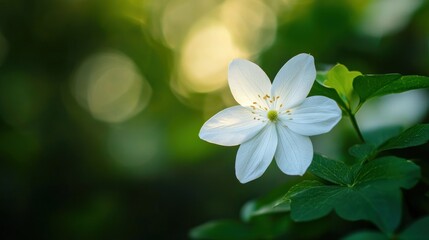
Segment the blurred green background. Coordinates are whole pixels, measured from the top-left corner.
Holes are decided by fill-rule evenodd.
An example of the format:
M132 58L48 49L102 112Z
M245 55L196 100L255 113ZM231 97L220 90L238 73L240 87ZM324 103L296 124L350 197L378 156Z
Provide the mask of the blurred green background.
M199 129L208 118L221 109L236 104L227 86L227 65L234 58L245 58L257 62L272 79L287 59L301 52L311 53L315 58L318 70L326 70L338 62L363 73L390 73L429 75L429 0L356 0L352 1L280 0L23 0L0 0L0 202L3 239L187 239L189 229L206 221L219 218L238 218L240 207L247 201L296 178L285 176L274 165L259 179L244 186L234 176L235 147L222 147L206 143L198 138ZM389 96L370 104L357 116L364 130L383 125L397 125L408 126L417 122L428 122L428 94L424 91L415 91L393 98ZM340 159L348 146L357 140L345 118L334 131L324 136L313 138L316 150ZM413 156L429 156L427 149L419 148Z

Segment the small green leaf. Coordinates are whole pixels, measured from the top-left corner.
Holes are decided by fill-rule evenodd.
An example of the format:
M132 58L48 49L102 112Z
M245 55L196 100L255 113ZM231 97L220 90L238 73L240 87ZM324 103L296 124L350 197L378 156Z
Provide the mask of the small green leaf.
M315 154L313 158L312 162L308 170L315 175L327 181L341 185L347 185L351 183L353 179L350 179L348 174L347 174L349 170L348 166L341 162L329 159L317 154Z
M358 94L359 95L361 104L367 100L374 97L379 96L395 93L399 93L415 89L424 88L429 88L429 77L421 76L403 76L399 74L384 74L382 75L364 75L356 77L353 83L353 87Z
M425 240L429 239L429 232L428 228L429 224L429 215L425 217L420 219L415 222L410 226L403 231L399 236L399 240Z
M353 233L342 239L345 240L389 240L389 238L383 234L379 232L371 231L362 231L354 233Z
M429 124L420 124L409 128L397 136L392 138L386 142L380 147L380 151L392 149L404 148L416 146L424 144L428 142L429 140Z
M356 71L349 71L345 66L341 64L337 64L327 73L327 77L323 84L336 90L341 98L349 107L352 101L353 87L353 79L358 76L363 74Z

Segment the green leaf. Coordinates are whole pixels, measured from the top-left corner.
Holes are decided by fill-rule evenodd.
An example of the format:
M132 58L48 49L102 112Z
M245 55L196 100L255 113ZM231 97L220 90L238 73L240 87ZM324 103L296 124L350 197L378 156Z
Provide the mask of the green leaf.
M383 234L379 232L371 231L362 231L354 233L353 233L342 239L345 240L389 240L389 238Z
M379 229L388 234L393 233L400 222L402 211L402 204L401 191L398 189L384 189L376 186L366 185L368 186L358 185L351 189L343 199L343 201L349 201L349 204L343 204L336 207L336 211L339 216L347 220L353 221L360 220L367 220L377 225Z
M425 240L429 239L429 232L428 228L429 224L429 215L425 217L420 219L415 222L410 226L403 231L399 236L399 240Z
M349 167L345 165L339 165L335 161L327 159L323 157L317 157L315 166L313 166L313 171L318 173L319 176L331 182L337 183L339 185L323 185L319 182L315 181L305 181L292 187L282 200L286 201L290 201L291 213L291 218L296 221L308 221L322 217L334 210L342 218L353 221L358 220L367 220L373 222L384 232L391 234L399 224L401 216L401 188L409 188L415 185L420 177L420 168L412 162L407 160L395 157L387 157L376 159L362 166L359 164ZM340 171L343 175L338 174L336 171ZM333 168L328 170L323 168ZM350 184L345 184L348 180Z
M348 187L334 186L321 186L319 187L313 187L302 192L293 197L291 203L291 218L296 221L307 221L317 219L326 215L334 210L340 217L350 221L361 220L367 220L372 222L384 231L389 233L393 232L399 223L401 212L401 196L399 190L386 190L372 186L357 186L352 188Z
M402 130L402 128L397 126L392 127L387 127L378 129L371 131L363 132L363 136L366 143L360 144L355 145L349 148L349 154L359 160L362 160L368 158L377 154L377 149L380 145L384 143L389 139L399 134Z
M341 64L337 64L327 73L327 77L323 84L336 90L341 98L349 107L352 101L353 87L353 79L358 76L363 74L356 71L349 71L345 66Z
M365 164L356 175L354 184L359 185L368 185L375 184L378 186L385 188L391 188L395 189L402 188L408 189L412 187L417 183L421 176L420 171L420 167L412 162L398 157L388 156L390 157L385 157L376 159Z
M308 170L317 176L327 181L341 185L346 185L351 184L352 180L348 174L349 170L348 166L341 162L329 159L317 154L315 154L313 158L312 162Z
M353 83L353 87L358 94L359 95L361 104L367 100L374 97L379 96L395 93L399 93L410 90L429 87L429 77L421 76L403 76L399 74L384 74L382 75L364 75L356 77Z
M358 144L351 147L350 147L348 151L350 155L361 161L366 158L375 154L376 152L376 146L372 144L368 143L363 143L365 144Z
M416 146L424 144L428 142L429 140L429 124L420 124L409 128L397 136L392 138L386 142L380 147L380 151L382 151L392 149L404 148Z
M366 143L352 146L349 150L350 155L355 157L360 160L374 156L382 151L393 149L404 148L416 146L424 144L429 141L429 124L420 124L409 128L401 133L401 127L391 127L380 129L374 131L368 132L363 134L366 141Z
M309 94L309 96L325 96L332 99L337 102L337 104L341 107L343 111L349 108L347 107L349 106L345 105L345 104L341 98L335 90L331 88L327 88L317 81L315 81L313 85Z
M286 193L282 199L282 201L284 201L286 202L291 200L291 198L298 194L303 192L316 186L323 186L323 184L318 181L312 180L305 180L291 187L289 191Z
M326 215L334 209L337 204L345 204L341 200L343 199L345 194L346 188L338 186L313 186L301 191L295 195L291 197L291 218L295 221L307 221L317 219Z

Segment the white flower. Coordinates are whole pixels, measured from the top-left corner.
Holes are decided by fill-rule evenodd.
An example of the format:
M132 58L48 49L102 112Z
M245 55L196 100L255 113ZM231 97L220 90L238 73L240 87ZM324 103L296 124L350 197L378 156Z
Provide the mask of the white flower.
M314 96L306 98L314 82L316 75L313 56L306 54L299 54L291 59L280 69L272 84L263 70L255 64L246 60L236 59L229 64L228 80L231 91L235 99L240 105L234 106L221 111L207 121L202 127L199 134L200 138L209 142L225 146L241 145L238 150L235 167L236 175L241 183L249 182L261 176L268 167L274 156L278 166L286 175L303 175L310 164L313 156L313 147L309 136L316 135L328 132L337 124L341 117L341 111L334 100L321 96Z

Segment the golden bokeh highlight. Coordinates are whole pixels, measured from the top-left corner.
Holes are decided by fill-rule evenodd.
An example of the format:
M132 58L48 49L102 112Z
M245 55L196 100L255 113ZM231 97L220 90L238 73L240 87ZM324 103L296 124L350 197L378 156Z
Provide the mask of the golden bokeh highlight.
M227 84L227 71L228 65L234 58L255 58L265 49L271 46L275 38L277 25L275 12L261 0L201 1L190 0L182 1L172 1L166 7L161 20L162 33L165 41L176 53L176 70L171 83L172 90L183 98L193 93L208 93L217 91L224 88Z
M97 54L86 59L81 65L76 72L72 87L74 95L81 106L88 110L94 118L105 122L114 123L122 122L134 116L146 107L149 101L152 91L150 86L137 69L133 62L125 55L119 52L110 51Z
M227 69L229 63L233 58L242 57L246 57L249 55L240 49L234 42L230 32L221 22L213 22L201 24L201 27L196 29L190 36L183 47L179 60L179 67L182 74L182 83L190 90L194 92L211 92L216 90L225 86Z
M271 46L275 39L277 24L275 12L262 1L256 0L229 0L231 1L226 1L220 6L219 13L220 18L223 23L230 31L236 44L252 55L256 55L267 48Z

